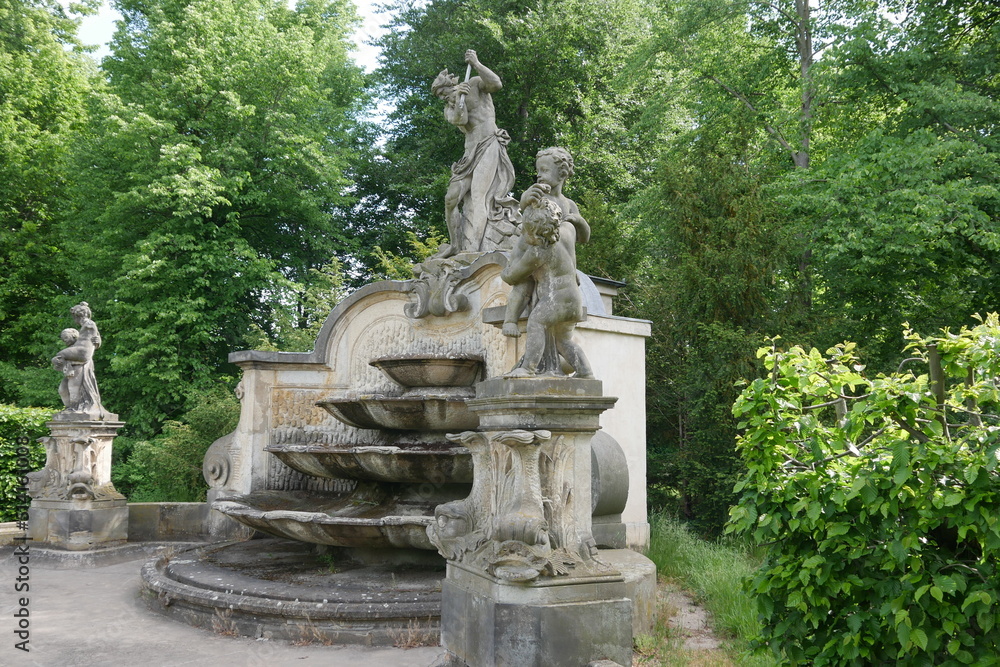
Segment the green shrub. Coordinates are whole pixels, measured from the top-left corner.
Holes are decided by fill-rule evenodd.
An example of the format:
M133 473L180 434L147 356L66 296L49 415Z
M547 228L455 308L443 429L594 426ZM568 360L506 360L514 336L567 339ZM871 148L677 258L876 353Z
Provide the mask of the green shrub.
M760 641L789 663L824 665L918 664L937 665L982 664L983 657L1000 655L998 551L1000 547L1000 487L997 469L1000 439L1000 321L992 314L977 327L926 339L907 332L909 357L895 373L866 378L849 342L822 355L817 350L762 348L769 376L749 384L733 408L747 430L738 445L749 471L738 487L743 497L732 511L729 530L769 546L766 559L748 586L757 599L762 625Z
M202 475L202 464L205 453L214 440L232 431L238 422L240 406L235 397L224 386L192 395L188 400L191 406L179 420L167 422L161 434L149 440L118 438L115 443L115 462L112 472L112 478L116 488L132 502L195 502L204 500L207 488Z
M40 469L45 463L44 447L36 440L48 434L45 424L56 410L40 408L23 408L0 404L0 522L7 522L17 520L27 503L22 478L27 472Z

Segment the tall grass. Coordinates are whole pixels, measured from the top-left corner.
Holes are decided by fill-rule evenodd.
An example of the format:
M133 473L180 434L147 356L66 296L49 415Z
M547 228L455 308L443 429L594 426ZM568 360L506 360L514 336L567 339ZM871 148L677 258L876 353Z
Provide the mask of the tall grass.
M716 631L733 637L732 648L745 654L741 663L759 665L774 664L766 652L749 653L748 642L759 633L756 602L743 588L742 583L759 565L761 559L747 547L735 541L710 542L697 537L685 525L663 513L650 516L651 532L650 548L647 555L656 565L660 575L677 581L696 595L698 601L712 614Z

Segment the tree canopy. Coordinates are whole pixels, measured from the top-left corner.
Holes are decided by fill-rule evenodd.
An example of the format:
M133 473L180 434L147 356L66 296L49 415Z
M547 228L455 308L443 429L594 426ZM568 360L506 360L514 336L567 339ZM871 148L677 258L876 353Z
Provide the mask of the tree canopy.
M0 347L0 401L51 406L57 381L48 365L70 304L88 300L108 343L97 360L109 407L125 415L136 436L151 437L236 373L225 361L232 349L304 347L336 297L388 267L400 276L399 257L429 252L444 231L443 200L451 163L462 154L462 135L446 122L429 84L445 66L462 77L468 47L501 76L505 87L495 94L498 125L510 132L517 193L534 181L537 150L563 144L576 158L576 174L566 188L592 226L594 242L579 249L580 267L596 275L628 281L617 311L654 321L648 357L650 497L712 532L720 529L743 465L734 448L739 425L729 411L739 382L764 372L753 351L772 336L823 350L850 338L873 372L896 368L905 322L921 331L972 324L973 313L1000 309L998 154L1000 15L988 0L836 0L817 4L799 0L398 0L390 5L379 68L369 77L350 61L354 8L347 0L301 0L293 9L281 0L117 0L123 18L106 59L98 66L76 42L74 15L50 0L0 0Z

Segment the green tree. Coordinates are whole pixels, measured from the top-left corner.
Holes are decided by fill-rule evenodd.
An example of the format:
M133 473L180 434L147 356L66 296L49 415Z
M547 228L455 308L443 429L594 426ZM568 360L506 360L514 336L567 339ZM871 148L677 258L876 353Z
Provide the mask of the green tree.
M93 86L93 67L76 38L77 20L56 1L3 0L0 4L0 350L0 402L17 402L28 405L50 405L59 401L54 389L59 375L47 368L47 360L58 346L61 315L68 317L69 300L61 298L71 286L57 224L67 201L66 187L68 159L76 133L86 121L86 99ZM91 12L93 1L73 6L79 14Z
M1000 38L1000 16L991 2L941 3L921 0L905 4L887 3L883 8L897 12L896 22L883 21L877 30L859 28L827 54L831 76L836 75L840 108L855 110L841 112L825 159L807 174L794 174L781 184L780 199L795 216L812 221L810 235L816 281L815 293L818 342L826 347L844 339L863 341L862 359L887 371L900 344L903 321L926 330L968 321L967 313L996 309L1000 283L1000 202L996 128L1000 122L1000 102L995 72Z
M642 124L681 128L664 138L660 169L650 174L652 199L638 199L637 218L672 249L642 279L654 305L644 316L663 322L651 345L651 469L670 495L708 489L694 473L739 469L731 447L735 429L724 409L732 393L709 390L713 379L723 388L741 372L752 378L757 369L748 356L756 336L778 333L798 342L832 345L846 338L859 340L862 359L884 370L893 362L904 320L925 328L966 321L968 313L996 308L998 254L995 139L997 112L995 70L998 15L983 3L894 2L721 0L707 3L669 3L657 23L639 71L659 80ZM711 245L725 238L726 223L716 220L688 237L674 235L685 227L686 203L729 199L724 216L740 220L750 200L729 198L726 174L743 172L759 191L753 206L767 211L757 252L768 277L759 283L761 299L740 299L741 261L714 262L698 256L694 265L713 274L687 269L672 253L690 243ZM688 420L705 408L717 415L716 429L704 421L714 445L689 448L693 468L673 468L683 441L699 437ZM726 291L738 306L720 317L703 308L671 302L655 315L660 293L699 294L706 306ZM720 481L712 515L715 526L728 494ZM688 374L679 359L708 355ZM728 364L713 367L714 351L731 357ZM670 176L673 170L701 175L685 181ZM715 344L706 332L731 335ZM727 252L738 252L739 243L717 246ZM740 139L726 144L714 138L727 135ZM679 207L672 212L657 204L669 201Z
M347 0L301 2L294 11L278 0L170 0L154 3L124 0L116 4L124 17L102 66L109 78L109 92L92 97L91 121L75 155L75 208L64 226L65 237L81 239L72 249L81 292L89 298L108 344L99 359L107 403L127 415L136 433L147 437L183 408L192 391L233 370L225 364L228 352L244 346L254 330L278 340L296 326L312 326L299 315L305 288L318 270L352 245L335 222L334 210L344 204L357 115L362 107L362 73L348 58L348 36L356 18Z
M116 440L114 453L115 458L112 476L115 487L133 502L205 502L207 488L202 471L203 460L208 447L217 439L231 432L239 422L240 404L234 395L225 386L218 385L196 393L197 400L191 401L193 406L177 419L168 421L160 434L149 440L124 437Z
M663 154L638 207L648 239L643 268L634 275L636 309L654 323L647 364L647 428L650 457L651 503L667 507L708 533L720 531L734 498L732 488L742 468L732 449L738 428L728 409L738 394L735 382L758 373L754 354L765 336L780 325L782 313L774 304L782 300L782 290L776 276L789 262L788 239L783 236L782 219L763 190L763 176L735 157L747 154L746 135L727 127L705 125Z

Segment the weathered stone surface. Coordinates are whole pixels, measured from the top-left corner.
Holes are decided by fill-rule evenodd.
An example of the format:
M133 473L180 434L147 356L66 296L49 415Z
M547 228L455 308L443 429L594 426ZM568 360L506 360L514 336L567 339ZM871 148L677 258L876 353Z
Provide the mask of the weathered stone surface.
M445 440L439 443L403 443L381 446L372 445L358 446L276 445L266 449L293 469L316 477L345 478L391 482L424 483L471 483L473 478L472 463L468 450L457 444Z
M128 511L124 497L116 491L111 481L112 444L117 431L125 424L114 421L68 419L70 413L63 411L63 421L55 419L47 424L51 434L41 439L46 449L46 462L42 470L28 474L28 491L32 498L29 514L29 535L35 542L62 549L81 550L122 544L128 537Z
M427 537L426 528L433 520L434 507L468 493L467 485L384 485L368 482L360 483L351 493L335 495L312 492L260 492L215 501L212 507L233 519L268 534L311 543L342 547L435 549Z
M632 628L633 636L650 635L655 631L657 594L656 566L650 559L630 549L601 549L598 556L621 574L625 587L625 596L632 602Z
M123 422L87 420L54 420L47 423L50 435L40 439L46 450L46 461L42 470L28 474L28 491L32 498L57 500L84 499L123 499L111 484L111 468L112 444L117 431L124 426Z
M82 302L69 309L79 329L69 328L63 330L59 336L67 346L52 359L53 368L62 372L64 376L59 388L59 395L66 409L54 416L55 420L101 420L116 421L119 416L107 412L103 407L95 375L93 359L94 353L102 344L102 339L95 322L91 319L92 313L87 302Z
M583 581L555 586L511 586L492 581L450 565L442 593L442 644L455 659L452 664L485 667L514 665L529 667L578 667L595 660L610 659L622 665L631 665L632 649L632 604L625 596L625 584L621 581Z
M226 634L236 634L259 638L385 646L417 640L434 644L439 630L441 562L435 558L415 558L403 565L399 560L382 561L369 554L369 564L361 564L338 552L319 554L312 545L273 539L193 547L148 561L142 568L142 598L150 609L194 625Z
M598 547L621 549L627 548L627 526L622 522L621 513L626 508L629 492L629 474L627 461L621 447L616 440L603 431L598 431L591 440L592 513L593 517L592 531Z
M446 387L470 387L481 378L484 361L480 358L442 357L415 355L408 357L391 356L373 360L369 363L384 373L393 381L405 388Z
M479 419L467 409L467 397L457 394L438 393L436 388L430 388L422 395L416 395L412 391L402 396L371 395L349 396L339 400L324 400L316 403L347 425L365 429L381 429L397 431L420 431L440 432L476 428Z
M122 544L128 539L128 509L124 498L97 500L33 500L29 512L29 537L33 542L67 550L84 550Z
M134 541L165 541L204 540L209 534L209 518L212 511L208 503L196 502L150 502L148 503L129 503L129 540ZM234 522L230 521L234 539L240 526Z
M518 321L526 311L524 355L507 375L512 377L557 376L593 377L591 366L584 351L574 336L575 325L587 319L584 295L577 277L575 244L589 242L590 228L574 202L563 194L564 183L574 172L574 162L570 153L559 146L537 152L537 181L524 192L519 203L521 232L511 253L508 265L500 277L512 286L502 328L504 335L517 338L523 334Z
M407 282L385 282L368 285L345 299L329 317L311 353L238 352L230 356L244 371L239 393L243 409L237 430L211 446L204 463L212 499L263 490L346 492L352 487L341 480L316 476L291 468L268 451L273 447L344 448L398 446L402 434L350 427L315 404L336 395L403 395L407 392L369 362L385 358L438 357L482 358L487 376L498 376L514 365L521 354L519 339L505 338L498 327L483 321L483 310L502 308L508 288L498 277L507 260L496 252L479 258L461 288L470 301L470 310L443 318L410 319L402 312L410 299ZM599 424L622 444L628 459L630 486L627 509L621 515L633 546L642 547L648 539L645 502L645 458L643 346L650 325L641 321L592 315L576 330L607 392L623 396L618 405L601 416ZM440 442L440 433L430 440Z

